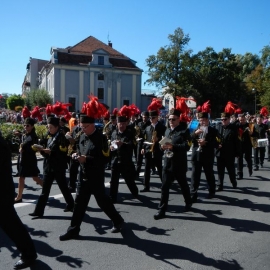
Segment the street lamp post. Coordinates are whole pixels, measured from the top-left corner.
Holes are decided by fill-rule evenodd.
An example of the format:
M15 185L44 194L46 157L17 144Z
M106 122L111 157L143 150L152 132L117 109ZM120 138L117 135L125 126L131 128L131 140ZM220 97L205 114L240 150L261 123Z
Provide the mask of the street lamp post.
M256 89L254 88L251 90L254 92L255 96L255 113L254 113L256 116L256 107L257 109L256 100Z

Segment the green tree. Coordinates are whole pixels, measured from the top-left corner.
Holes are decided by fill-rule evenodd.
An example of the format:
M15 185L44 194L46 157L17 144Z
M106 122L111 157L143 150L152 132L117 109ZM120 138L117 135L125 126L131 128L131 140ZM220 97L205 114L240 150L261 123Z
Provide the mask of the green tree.
M12 94L14 95L10 95L7 99L6 101L7 107L11 110L15 110L15 107L20 106L24 107L24 100L21 95Z
M190 69L189 82L200 94L199 96L193 95L199 105L208 100L211 101L212 116L219 115L223 110L227 102L231 101L235 103L241 103L241 99L244 94L244 88L242 84L242 81L239 75L242 69L237 60L235 55L231 53L231 49L224 48L221 52L215 52L212 47L208 47L203 51L201 51L191 57L192 59Z
M31 90L25 94L25 101L27 106L32 109L36 106L42 107L46 107L47 104L51 104L53 100L51 96L49 94L45 89L34 89L32 90Z
M181 28L177 28L172 35L168 35L168 37L170 44L166 46L162 47L158 50L157 55L150 55L146 60L146 64L148 67L147 73L150 78L146 80L145 84L154 85L160 89L167 86L169 90L166 92L174 95L172 96L178 95L180 96L185 94L186 84L184 78L182 75L184 63L189 62L190 55L192 51L187 49L186 48L190 40L189 35L185 35ZM192 90L191 86L188 90Z

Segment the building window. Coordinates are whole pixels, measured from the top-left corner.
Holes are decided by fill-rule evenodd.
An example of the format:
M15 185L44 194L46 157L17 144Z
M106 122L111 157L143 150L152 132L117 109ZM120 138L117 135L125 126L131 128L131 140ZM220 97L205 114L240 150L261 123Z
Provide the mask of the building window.
M98 80L104 80L104 75L101 73L99 73L98 76Z
M69 97L69 102L67 102L73 105L71 106L69 106L69 112L75 112L75 110L76 98L74 97Z
M104 56L98 56L98 65L104 65Z
M129 100L125 99L123 101L123 107L124 105L129 106Z
M104 98L104 88L98 88L98 99L99 99L103 100Z

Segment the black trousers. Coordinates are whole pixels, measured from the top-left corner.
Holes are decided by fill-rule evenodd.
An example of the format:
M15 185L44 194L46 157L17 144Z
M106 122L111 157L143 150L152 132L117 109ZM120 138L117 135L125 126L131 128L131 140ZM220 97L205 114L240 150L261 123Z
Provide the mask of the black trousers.
M143 158L143 155L141 154L142 146L143 145L137 144L137 160L136 173L139 174L141 170Z
M101 209L112 221L115 226L119 224L124 220L116 210L111 200L108 195L106 195L104 183L103 182L98 186L93 187L93 182L92 184L90 179L86 181L80 180L78 183L77 191L75 200L75 204L70 226L69 226L68 230L75 234L79 234L81 224L83 220L89 202L92 194L94 196L98 205Z
M74 189L76 188L77 176L78 176L79 166L80 166L78 161L71 159L70 162L70 170L69 187L70 187Z
M0 213L1 217L0 222L0 226L2 229L7 235L15 244L18 250L20 251L22 259L29 260L35 259L37 256L33 241L32 240L26 228L17 214L16 210L15 210L13 205L8 206L4 205L6 206L1 206L1 210Z
M145 188L150 188L150 177L151 171L153 167L157 167L159 178L160 176L161 182L162 180L162 155L154 156L153 157L151 152L147 152L145 155L145 165L144 180L144 184Z
M117 201L117 197L118 191L120 174L122 176L126 183L131 193L134 197L138 197L138 189L135 182L135 168L133 163L131 164L127 164L117 163L112 165L111 172L110 191L110 195L111 199L115 202Z
M248 169L250 174L252 174L252 147L248 147L250 148L243 148L241 153L237 159L237 174L242 177L243 177L243 160L245 159L247 163Z
M266 148L264 147L256 147L258 148L254 148L254 166L257 167L259 166L259 164L263 165L264 161Z
M175 179L177 180L178 184L179 184L186 204L191 204L190 188L189 187L186 176L186 172L184 170L182 173L181 168L177 173L166 171L163 170L162 178L161 199L160 203L159 204L158 209L165 212L167 210L169 197L169 191L171 186Z
M68 187L66 180L65 171L62 172L52 172L46 173L44 174L42 191L37 202L34 212L35 214L42 215L44 214L44 210L49 196L52 184L55 178L60 190L62 193L67 204L67 208L72 208L74 205L74 200Z
M207 160L195 161L191 161L192 166L191 185L191 195L197 194L200 184L202 169L203 169L205 174L208 185L209 194L215 194L215 190L216 188L214 172L213 167L214 163L213 160L209 160L205 159Z
M235 164L235 158L233 157L217 157L217 162L218 180L218 186L219 186L223 187L225 171L225 167L227 169L229 177L230 180L233 185L236 183L236 179Z

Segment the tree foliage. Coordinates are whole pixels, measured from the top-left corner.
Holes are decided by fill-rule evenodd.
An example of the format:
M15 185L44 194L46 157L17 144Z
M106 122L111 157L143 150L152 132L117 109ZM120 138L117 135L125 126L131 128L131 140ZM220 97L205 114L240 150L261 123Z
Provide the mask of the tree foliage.
M189 61L191 50L186 49L187 45L190 40L189 35L185 35L181 28L177 28L174 32L174 35L169 35L168 38L171 43L167 46L161 47L157 53L157 55L151 55L146 59L146 63L148 67L147 75L149 75L149 79L145 83L149 85L154 84L156 87L161 88L167 86L169 90L167 91L176 95L181 95L184 91L184 83L183 76L181 76L183 69L184 63Z
M7 107L11 110L15 110L15 107L20 106L22 106L23 107L25 103L24 104L24 100L21 95L12 94L14 95L10 95L6 100Z
M174 96L176 95L186 97L193 96L199 105L208 100L211 101L212 112L214 116L219 115L223 110L227 102L231 101L238 104L244 111L253 111L254 105L254 93L253 88L256 89L257 102L258 106L267 106L270 110L270 70L270 46L265 46L262 50L261 59L257 54L247 53L245 55L233 54L229 48L224 48L221 52L216 52L212 47L208 47L204 50L200 51L196 54L192 54L192 50L186 48L190 40L189 35L185 35L181 28L177 28L172 35L168 36L170 42L168 46L161 47L158 51L156 55L151 55L145 60L148 67L147 73L149 77L145 84L154 85L159 88L164 87L167 89L163 94L170 93Z
M47 104L51 104L53 100L53 99L45 89L34 89L32 90L31 90L25 94L25 101L27 106L31 109L32 109L36 106L42 107L46 107Z

